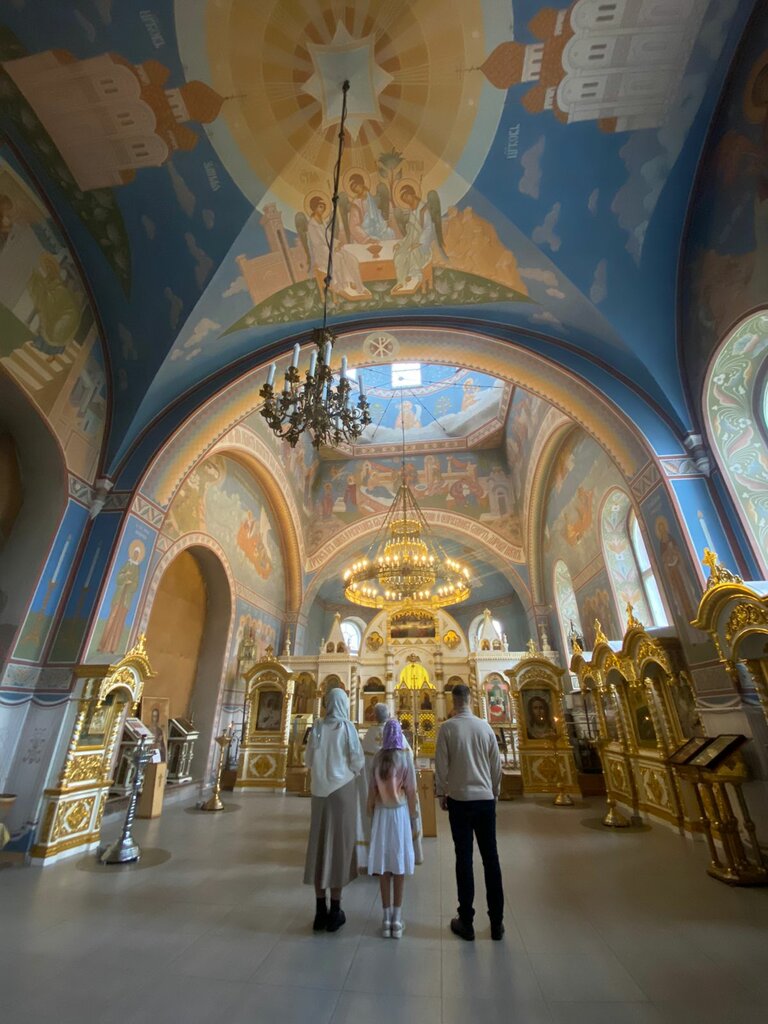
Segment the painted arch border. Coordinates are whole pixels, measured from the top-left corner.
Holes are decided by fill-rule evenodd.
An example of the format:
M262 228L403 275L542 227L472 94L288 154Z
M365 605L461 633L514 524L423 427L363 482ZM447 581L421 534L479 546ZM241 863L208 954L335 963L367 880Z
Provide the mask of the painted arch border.
M765 392L768 379L768 305L753 309L733 323L724 334L711 355L704 378L701 397L701 416L708 442L729 498L736 512L751 553L763 575L768 574L768 519L766 519L764 545L750 520L745 501L734 485L732 475L717 436L712 414L711 398L715 387L719 387L723 394L729 394L718 379L728 362L739 359L747 364L743 373L748 374L752 386L743 395L737 390L731 391L731 409L743 416L745 420L741 430L752 429L764 453L768 448L764 408L758 408L759 397ZM764 320L762 344L755 349L736 352L732 350L748 333L751 325Z

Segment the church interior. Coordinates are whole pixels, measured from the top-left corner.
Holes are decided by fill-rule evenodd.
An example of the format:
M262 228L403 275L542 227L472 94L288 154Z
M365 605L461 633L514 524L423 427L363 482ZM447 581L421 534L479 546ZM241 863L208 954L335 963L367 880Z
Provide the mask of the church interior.
M768 9L753 0L86 0L9 0L0 16L0 1005L9 1023L44 1014L62 1022L227 1021L451 1021L516 1019L525 1024L736 1024L765 1018L768 1000ZM407 930L401 943L382 943L376 931L377 882L363 874L344 891L348 926L327 940L311 935L311 893L300 881L311 804L306 742L332 688L342 687L361 739L384 703L414 748L425 855L406 891ZM507 907L504 943L459 944L446 928L455 904L451 832L435 798L434 747L457 685L470 687L472 712L492 726L503 765L497 831Z

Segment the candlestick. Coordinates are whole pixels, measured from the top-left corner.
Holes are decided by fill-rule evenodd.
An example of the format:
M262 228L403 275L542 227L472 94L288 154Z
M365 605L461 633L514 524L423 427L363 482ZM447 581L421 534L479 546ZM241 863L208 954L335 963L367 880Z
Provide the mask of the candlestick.
M66 539L65 543L60 554L58 561L51 579L51 584L56 584L58 577L58 575L72 539L72 535L70 533Z
M97 547L91 566L84 584L84 590L88 589L100 555L101 549L101 543Z
M293 354L291 366L295 368L298 367L299 360L300 356L300 344L296 343L293 348Z
M269 369L266 383L270 386L273 386L277 368L276 363L272 363Z
M326 341L323 355L323 359L326 365L330 366L331 357L332 353L332 345L331 341Z
M345 379L347 375L347 357L343 355L341 362L341 369L340 373L341 379Z
M317 352L313 351L310 358L309 374L310 378L315 376L317 361Z
M365 397L365 388L363 378L363 374L359 373L357 378L358 382L359 389L359 393L361 397Z

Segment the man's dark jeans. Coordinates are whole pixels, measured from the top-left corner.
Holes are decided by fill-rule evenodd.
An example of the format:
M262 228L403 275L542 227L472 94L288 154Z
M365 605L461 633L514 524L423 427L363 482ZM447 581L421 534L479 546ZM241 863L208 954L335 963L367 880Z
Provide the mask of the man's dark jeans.
M474 915L473 837L477 838L478 847L483 861L488 914L492 924L501 923L503 918L504 898L496 839L496 800L459 801L448 798L448 813L455 850L455 863L459 905L458 912L462 921L471 925Z

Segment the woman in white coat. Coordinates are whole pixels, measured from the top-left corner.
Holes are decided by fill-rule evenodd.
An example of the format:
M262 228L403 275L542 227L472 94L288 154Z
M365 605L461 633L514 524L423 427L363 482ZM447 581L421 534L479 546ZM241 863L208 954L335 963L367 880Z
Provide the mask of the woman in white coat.
M358 870L356 850L358 811L357 777L363 770L365 760L356 728L349 718L349 700L343 689L336 687L326 693L326 718L317 720L312 729L304 761L311 772L311 820L303 883L315 886L316 911L313 927L315 931L326 930L335 933L347 920L341 908L341 889L356 877ZM326 900L326 892L330 888L330 909Z

